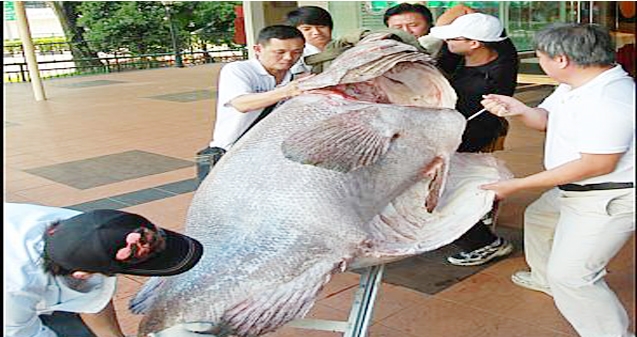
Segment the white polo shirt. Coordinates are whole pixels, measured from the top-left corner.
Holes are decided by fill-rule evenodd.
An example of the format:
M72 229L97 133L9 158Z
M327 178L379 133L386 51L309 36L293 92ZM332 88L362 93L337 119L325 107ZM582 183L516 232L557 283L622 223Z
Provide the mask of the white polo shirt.
M607 154L624 153L613 172L575 182L579 184L588 184L610 182L634 182L635 114L635 82L619 65L604 72L582 86L574 89L565 84L560 84L553 93L538 106L549 111L545 148L544 165L548 170L580 158L580 153L597 154Z
M79 280L68 277L52 276L42 271L41 256L44 245L42 237L47 226L53 222L72 217L82 212L60 208L26 204L5 203L4 238L5 306L7 308L5 318L5 337L56 337L55 333L43 324L37 315L61 311L84 313L96 313L102 310L110 301L115 293L116 277L107 277L96 273L86 281Z
M318 48L306 42L303 52L302 56L297 62L290 70L293 75L297 75L305 73L310 73L312 68L312 67L308 65L304 62L305 57L316 54L320 53L322 51Z
M261 63L256 59L233 62L226 65L221 69L219 76L216 116L213 139L210 144L210 147L219 147L228 150L233 144L254 121L264 109L255 110L243 113L238 111L229 104L230 101L239 96L247 94L267 92L276 88L276 80L274 76L268 73ZM292 78L291 72L289 70L282 81L279 85L284 85L290 82Z

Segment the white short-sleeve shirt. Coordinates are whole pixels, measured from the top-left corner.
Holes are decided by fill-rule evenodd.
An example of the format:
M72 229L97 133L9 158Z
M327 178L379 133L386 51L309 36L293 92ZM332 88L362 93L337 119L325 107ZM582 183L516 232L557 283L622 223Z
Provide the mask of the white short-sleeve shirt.
M613 172L575 182L579 184L586 184L612 182L634 182L635 114L635 82L619 65L599 75L584 85L574 89L565 84L560 84L553 93L538 106L549 111L545 148L544 165L548 170L580 158L580 153L595 154L607 154L624 153Z
M264 109L259 109L243 113L232 107L229 102L235 98L246 94L267 92L277 88L276 80L273 75L269 74L260 62L254 58L250 60L232 62L226 65L222 68L219 75L216 117L213 139L210 144L210 147L219 147L228 150L233 144L254 121ZM279 85L284 85L290 82L292 78L291 72L288 71L282 81Z
M55 333L43 324L37 315L60 311L87 313L96 313L102 310L111 300L115 292L116 278L95 274L87 280L79 280L68 277L52 276L42 271L41 256L44 246L42 238L44 231L51 223L72 217L82 212L60 208L26 204L5 203L4 236L5 305L7 309L5 317L5 337L56 337Z

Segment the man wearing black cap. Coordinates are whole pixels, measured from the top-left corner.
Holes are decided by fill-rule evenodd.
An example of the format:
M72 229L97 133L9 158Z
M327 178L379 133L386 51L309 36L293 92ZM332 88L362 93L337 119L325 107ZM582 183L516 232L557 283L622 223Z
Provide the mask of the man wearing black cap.
M84 322L96 336L124 336L118 323L111 299L115 291L116 274L125 274L147 276L168 276L186 272L198 262L203 252L203 246L197 241L184 235L157 227L142 216L117 210L97 210L83 213L67 209L26 204L16 204L6 203L5 208L4 238L6 283L5 288L6 300L5 337L54 337L58 335L43 323L38 315L61 311L79 313Z

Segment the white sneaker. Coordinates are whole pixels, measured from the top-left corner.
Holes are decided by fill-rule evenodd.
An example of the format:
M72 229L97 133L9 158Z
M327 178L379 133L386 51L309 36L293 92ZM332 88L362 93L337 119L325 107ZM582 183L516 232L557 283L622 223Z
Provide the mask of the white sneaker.
M451 256L447 257L447 261L452 264L458 266L475 266L484 264L496 258L509 255L513 250L513 245L503 238L498 238L492 243L483 247L470 252L461 252Z
M527 271L519 271L514 273L511 277L512 282L517 285L531 290L538 291L542 292L550 296L553 296L548 285L542 285L537 283L532 279L531 272Z

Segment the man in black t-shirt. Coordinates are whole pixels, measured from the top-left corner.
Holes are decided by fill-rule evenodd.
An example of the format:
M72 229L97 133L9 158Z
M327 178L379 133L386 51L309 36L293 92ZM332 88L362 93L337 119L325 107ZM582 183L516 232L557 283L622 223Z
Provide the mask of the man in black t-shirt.
M451 9L439 19L436 26L431 29L430 36L444 40L447 46L440 55L439 67L449 75L450 82L459 97L455 108L468 118L482 109L481 101L484 95L495 93L511 96L514 92L517 80L518 65L517 52L511 41L507 38L501 23L496 17L476 12L466 6L460 5ZM494 221L497 204L493 210L460 238L453 243L463 250L447 259L452 264L462 266L481 265L495 258L508 255L514 250L511 243L493 233L489 227ZM491 114L483 113L468 121L458 152L491 152L503 149L503 142L508 130L508 123L506 119ZM441 24L441 19L449 21Z

